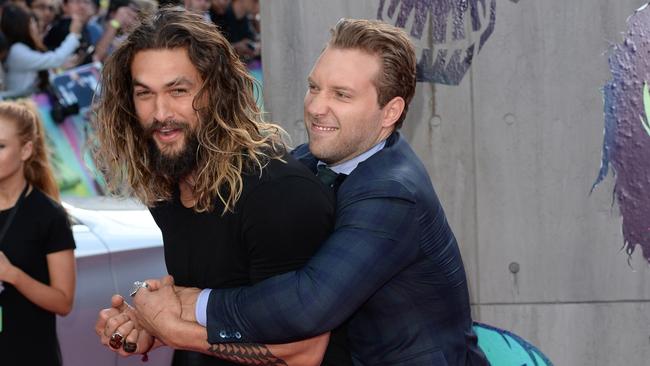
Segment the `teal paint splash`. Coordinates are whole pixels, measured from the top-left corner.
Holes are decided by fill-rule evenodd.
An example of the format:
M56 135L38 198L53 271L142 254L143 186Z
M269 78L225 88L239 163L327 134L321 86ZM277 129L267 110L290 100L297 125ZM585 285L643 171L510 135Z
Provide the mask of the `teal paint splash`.
M518 336L508 331L484 324L478 323L474 323L474 330L478 337L478 344L485 354L492 366L553 366L550 360L537 348Z

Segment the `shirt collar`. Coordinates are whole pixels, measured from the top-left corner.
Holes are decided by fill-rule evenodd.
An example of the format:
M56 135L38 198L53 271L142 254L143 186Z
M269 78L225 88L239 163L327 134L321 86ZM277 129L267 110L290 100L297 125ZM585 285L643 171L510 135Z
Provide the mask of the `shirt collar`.
M348 175L362 162L366 160L379 151L384 148L387 140L383 140L375 145L371 148L363 153L345 162L336 165L326 166L333 171L338 174L344 174ZM327 164L319 160L317 165L327 165Z

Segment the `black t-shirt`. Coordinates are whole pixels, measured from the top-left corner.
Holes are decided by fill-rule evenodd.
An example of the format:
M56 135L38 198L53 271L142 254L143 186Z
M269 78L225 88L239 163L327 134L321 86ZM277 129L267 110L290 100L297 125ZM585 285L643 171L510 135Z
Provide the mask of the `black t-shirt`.
M46 284L50 283L46 254L75 248L71 227L66 213L60 205L35 188L25 198L15 215L0 248L12 263L34 279ZM4 283L5 290L0 294L0 305L2 309L3 330L0 334L0 362L3 366L26 365L61 365L56 332L55 315L33 304L8 283ZM0 227L4 226L8 216L9 210L0 211Z
M226 288L251 285L272 276L301 268L311 258L333 229L335 210L334 195L316 177L289 154L283 157L286 163L272 159L259 176L259 172L243 175L243 191L233 211L222 215L224 205L217 199L214 211L207 213L197 213L183 206L177 192L171 201L149 209L162 232L167 269L178 285L205 288ZM173 365L235 365L229 362L194 352L176 352ZM328 360L350 359L345 349L345 335L337 331L326 356ZM352 362L330 361L331 365L344 365Z

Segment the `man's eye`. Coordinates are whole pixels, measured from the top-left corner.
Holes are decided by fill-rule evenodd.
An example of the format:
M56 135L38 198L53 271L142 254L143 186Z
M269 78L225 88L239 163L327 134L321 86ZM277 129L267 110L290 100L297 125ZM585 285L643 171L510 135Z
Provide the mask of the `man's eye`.
M150 92L145 90L141 90L139 91L135 91L135 96L138 97L142 97L150 94Z
M185 89L173 89L172 91L172 95L177 96L179 96L187 94L189 92Z
M349 99L350 97L349 95L341 92L336 92L336 96L339 98L345 99Z

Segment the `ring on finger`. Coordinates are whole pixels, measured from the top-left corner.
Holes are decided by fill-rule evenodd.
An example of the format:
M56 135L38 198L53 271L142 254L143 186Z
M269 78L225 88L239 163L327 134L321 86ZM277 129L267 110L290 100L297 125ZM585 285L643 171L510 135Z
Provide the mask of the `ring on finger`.
M111 336L109 342L110 347L117 350L118 349L123 346L122 345L123 341L124 338L122 334L118 332L114 332Z
M138 344L126 341L123 344L123 348L125 352L129 353L133 353L135 352L137 348L137 345Z
M130 294L131 297L134 297L138 291L142 288L147 288L148 290L149 286L148 283L145 281L135 281L133 284Z

